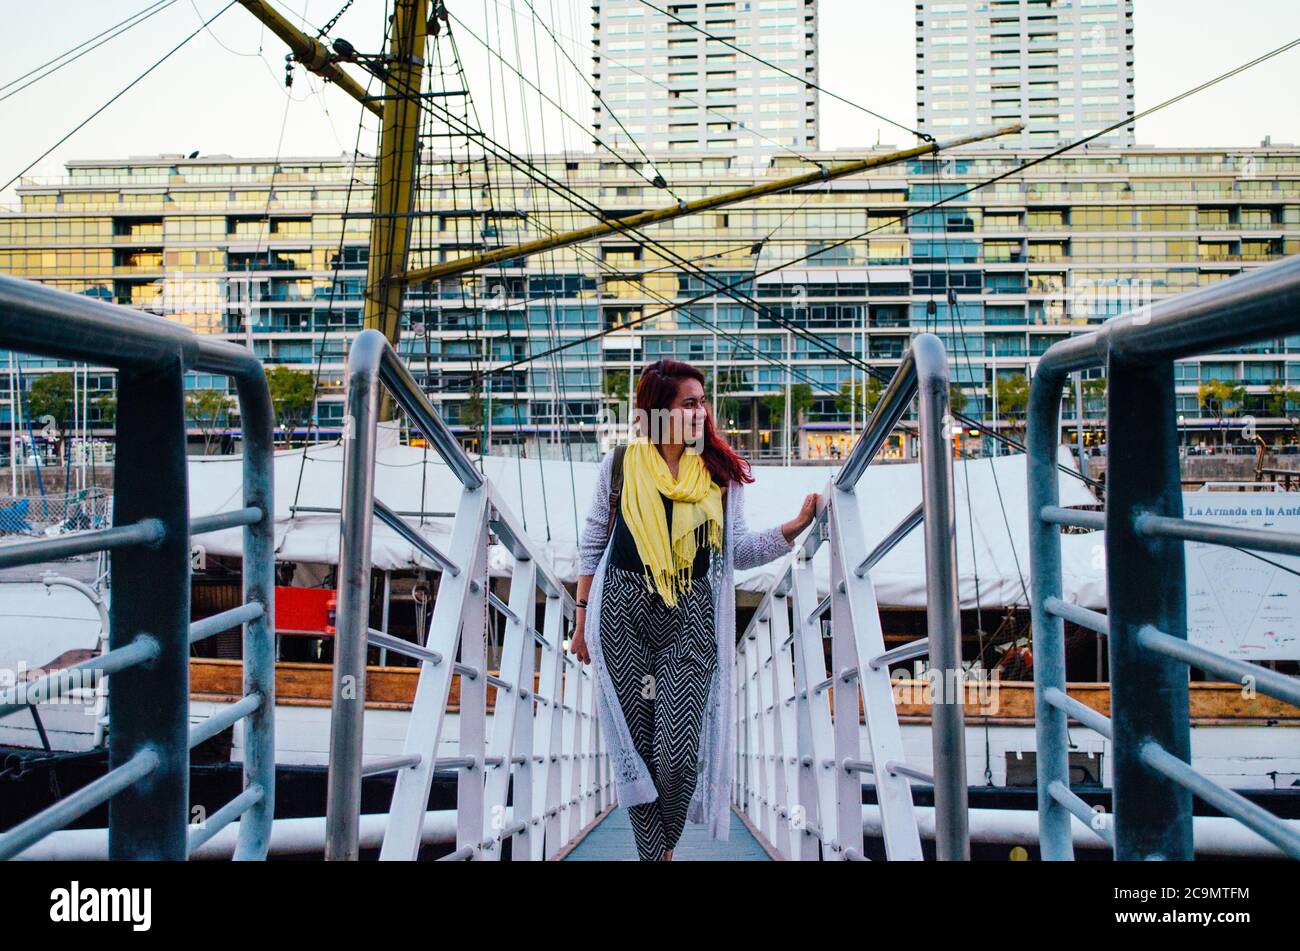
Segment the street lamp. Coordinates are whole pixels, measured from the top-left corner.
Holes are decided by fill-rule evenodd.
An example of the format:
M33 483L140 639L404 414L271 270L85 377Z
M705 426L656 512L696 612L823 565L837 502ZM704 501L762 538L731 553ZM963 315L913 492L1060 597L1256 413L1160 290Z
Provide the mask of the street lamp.
M1180 459L1185 458L1184 433L1185 416L1180 414L1177 419L1179 430L1179 451Z

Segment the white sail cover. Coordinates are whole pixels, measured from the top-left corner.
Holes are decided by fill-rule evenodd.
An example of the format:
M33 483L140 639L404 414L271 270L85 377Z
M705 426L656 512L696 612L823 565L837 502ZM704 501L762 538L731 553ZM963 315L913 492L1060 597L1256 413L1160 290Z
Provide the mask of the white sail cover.
M1020 455L956 462L954 469L960 599L962 608L975 608L977 583L981 608L1025 604L1029 573L1025 459ZM565 581L576 580L577 542L596 480L598 463L491 455L482 459L483 469ZM338 442L275 453L276 558L283 561L335 564L339 554L338 514L290 512L291 507L339 509L341 495L342 449ZM407 518L432 543L446 553L460 484L435 451L400 445L391 431L380 434L374 495L396 511L449 513L447 517ZM824 491L836 468L821 466L756 466L756 481L745 494L750 528L766 527L794 517L806 493ZM919 502L922 488L919 464L872 465L863 476L857 491L870 529L869 547L885 537ZM900 608L925 607L924 533L916 529L873 569L872 576L881 606ZM1063 536L1063 599L1092 608L1106 607L1101 532ZM193 517L240 508L242 473L238 456L191 457L189 471ZM437 568L434 563L378 521L373 532L373 564L381 569ZM241 530L234 529L195 538L211 554L240 555ZM1096 498L1080 479L1060 474L1061 506L1095 505ZM778 562L736 574L738 590L762 591L782 563ZM504 546L492 546L490 570L495 576L508 574L512 560ZM820 592L829 591L829 559L825 545L815 561ZM1060 464L1075 469L1071 452L1061 446Z

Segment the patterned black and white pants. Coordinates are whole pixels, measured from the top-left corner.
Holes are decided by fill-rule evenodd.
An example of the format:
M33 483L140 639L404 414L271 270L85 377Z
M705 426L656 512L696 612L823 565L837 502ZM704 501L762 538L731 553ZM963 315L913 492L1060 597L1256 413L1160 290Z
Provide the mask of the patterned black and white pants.
M688 591L678 596L677 606L669 609L657 592L648 591L643 574L608 565L601 600L600 636L603 653L635 746L654 780L659 798L647 803L627 807L640 861L658 861L675 846L685 826L687 812L696 784L700 733L717 651L711 588L708 577L693 578Z

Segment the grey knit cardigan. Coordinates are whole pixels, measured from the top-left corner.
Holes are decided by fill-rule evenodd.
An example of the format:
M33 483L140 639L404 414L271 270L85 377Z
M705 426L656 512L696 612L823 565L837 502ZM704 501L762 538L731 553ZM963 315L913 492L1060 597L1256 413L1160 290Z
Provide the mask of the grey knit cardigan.
M705 823L712 839L727 841L730 823L730 797L734 766L734 726L732 722L736 630L734 571L761 566L793 551L779 525L760 531L749 531L744 516L744 483L731 482L726 493L722 557L712 557L710 570L717 637L717 665L711 681L700 738L697 782L687 815L690 822ZM605 571L613 545L609 514L613 453L609 451L602 461L597 484L579 545L579 574L594 575L588 599L584 631L596 682L598 717L611 765L618 803L625 807L655 800L658 794L646 765L636 750L604 658L600 640L600 607Z

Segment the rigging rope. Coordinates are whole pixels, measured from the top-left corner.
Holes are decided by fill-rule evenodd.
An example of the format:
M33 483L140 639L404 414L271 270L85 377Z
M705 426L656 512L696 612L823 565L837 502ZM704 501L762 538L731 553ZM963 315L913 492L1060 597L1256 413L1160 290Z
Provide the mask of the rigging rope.
M0 86L0 91L6 90L37 73L41 74L0 97L1 102L55 73L93 50L122 35L173 4L177 0L157 0L146 8L130 16L104 31L91 37L22 75ZM47 72L40 72L53 65Z
M197 28L148 67L134 79L29 163L0 187L0 192L5 191L36 165L144 79L234 5L238 0L230 0L224 6Z

